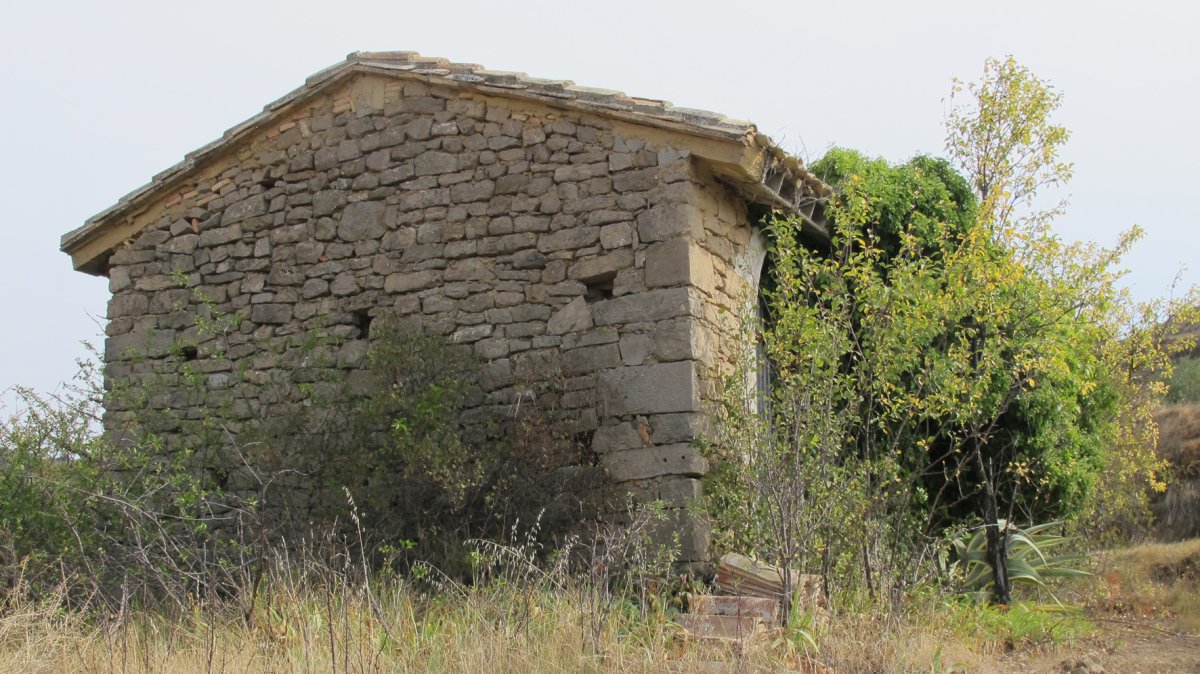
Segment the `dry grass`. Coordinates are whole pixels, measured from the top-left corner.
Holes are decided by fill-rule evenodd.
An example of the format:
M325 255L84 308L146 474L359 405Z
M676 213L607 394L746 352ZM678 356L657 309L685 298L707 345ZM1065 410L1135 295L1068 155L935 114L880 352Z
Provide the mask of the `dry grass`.
M1200 538L1182 542L1142 545L1115 552L1099 573L1099 582L1093 586L1095 593L1091 603L1098 609L1135 618L1156 618L1162 620L1173 630L1184 633L1200 634Z
M1155 498L1151 506L1157 522L1156 529L1163 540L1183 540L1200 536L1200 405L1177 405L1161 409L1156 415L1159 431L1158 455L1170 464L1172 473L1167 492Z
M685 640L662 609L642 614L631 601L613 605L605 624L597 630L597 610L583 585L552 591L506 586L470 589L450 588L433 597L398 579L379 585L280 583L277 578L245 613L235 602L195 603L189 611L118 610L72 609L62 594L35 601L12 596L0 612L0 671L34 673L94 672L98 673L321 672L508 672L531 674L555 672L834 671L843 674L862 672L926 672L953 664L979 666L1007 650L1042 639L1046 632L1021 627L1013 614L930 598L899 615L868 611L838 613L812 630L821 650L816 654L782 632L764 634L742 649ZM1044 628L1047 619L1034 614L1033 621Z
M268 672L275 674L319 672L511 672L525 674L572 672L856 672L990 671L1020 652L1055 659L1091 640L1098 626L1077 612L1015 606L1006 610L970 605L930 590L911 597L905 607L890 612L866 601L833 601L836 610L808 629L820 648L812 653L796 635L778 631L759 636L741 650L684 639L670 620L668 596L641 606L636 599L613 598L583 578L560 577L549 583L508 578L468 587L453 583L393 577L365 582L351 570L322 567L303 572L279 563L270 570L252 599L192 600L182 608L135 609L84 602L64 591L33 599L20 587L0 596L0 672L47 673L153 673ZM1059 593L1086 603L1090 615L1145 620L1181 632L1200 630L1200 542L1146 545L1104 555L1097 575Z
M1168 461L1179 470L1181 477L1190 478L1200 477L1200 405L1173 405L1162 408L1155 416L1160 432L1158 451L1160 457Z
M0 672L134 672L138 673L247 672L297 673L304 672L650 672L690 666L703 654L683 651L672 641L667 623L659 619L612 625L594 646L587 637L588 620L566 597L474 594L454 599L421 599L399 585L375 597L326 595L297 596L283 591L261 601L248 621L223 607L212 609L198 605L191 614L164 616L146 610L107 619L65 609L51 600L12 605L0 620Z

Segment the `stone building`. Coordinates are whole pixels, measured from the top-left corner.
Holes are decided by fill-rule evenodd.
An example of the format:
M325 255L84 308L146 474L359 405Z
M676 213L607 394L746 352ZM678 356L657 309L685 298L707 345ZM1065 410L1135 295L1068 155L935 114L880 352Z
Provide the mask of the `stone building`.
M715 368L748 347L728 321L754 296L765 250L756 223L772 210L801 214L815 236L823 236L821 204L830 190L748 122L623 94L400 52L352 54L169 169L61 239L77 270L110 278L105 372L110 386L158 377L167 386L142 403L196 418L194 406L234 401L225 411L231 426L272 413L264 388L286 356L273 340L321 327L337 333L336 367L352 372L364 368L372 318L385 315L418 318L425 327L471 348L489 364L480 384L492 403L520 395L513 383L553 366L563 380L576 421L611 480L644 498L660 498L674 508L701 500L707 461L695 442L703 435ZM680 517L684 560L703 560L707 544L701 522ZM105 423L111 432L125 424L131 410L112 402ZM218 329L199 329L198 320L233 316Z

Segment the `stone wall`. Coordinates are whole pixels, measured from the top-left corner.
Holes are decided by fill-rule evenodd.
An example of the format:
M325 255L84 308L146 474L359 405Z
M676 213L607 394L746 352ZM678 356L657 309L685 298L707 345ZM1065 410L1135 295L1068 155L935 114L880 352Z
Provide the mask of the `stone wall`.
M709 466L694 441L705 433L704 402L715 394L711 372L741 349L730 320L755 278L747 259L751 231L744 206L663 132L599 117L412 81L363 76L334 94L320 96L149 209L155 224L114 252L109 261L110 299L106 362L110 386L144 388L148 398L114 397L104 424L119 433L141 409L172 411L156 430L175 445L190 443L184 422L218 409L230 435L314 394L323 379L313 376L307 388L281 392L274 384L309 363L364 382L371 324L384 315L413 319L486 360L477 407L513 404L523 393L522 382L555 376L580 438L585 436L612 480L641 499L660 498L675 509L702 498L701 478ZM683 559L703 559L707 545L702 523L677 512ZM306 340L316 332L334 339L315 346Z

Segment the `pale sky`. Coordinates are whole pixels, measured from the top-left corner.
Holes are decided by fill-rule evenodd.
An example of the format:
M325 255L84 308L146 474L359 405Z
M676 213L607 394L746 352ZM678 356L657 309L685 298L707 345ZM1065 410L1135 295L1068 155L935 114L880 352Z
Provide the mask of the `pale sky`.
M1066 153L1076 166L1069 212L1056 226L1062 237L1112 243L1120 231L1139 223L1148 234L1127 259L1133 293L1144 299L1165 295L1182 267L1184 284L1200 282L1200 167L1200 39L1200 5L1182 2L1031 1L719 2L472 0L406 2L206 1L11 2L0 14L0 198L0 236L4 253L0 271L0 392L17 383L48 391L73 374L83 339L99 343L108 294L106 280L73 272L68 257L58 252L59 236L304 81L305 77L356 50L403 50L605 88L748 119L802 158L816 159L831 145L849 146L893 161L942 152L944 105L952 77L978 79L985 57L1011 54L1066 94L1059 120L1074 132Z

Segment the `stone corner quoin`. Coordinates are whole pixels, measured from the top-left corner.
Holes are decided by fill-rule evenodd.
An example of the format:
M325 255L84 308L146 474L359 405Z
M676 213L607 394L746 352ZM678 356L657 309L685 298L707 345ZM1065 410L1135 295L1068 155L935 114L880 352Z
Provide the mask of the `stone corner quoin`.
M707 462L694 443L706 433L706 404L717 391L711 373L737 358L743 348L732 319L758 280L742 269L755 232L747 201L712 172L687 135L586 111L565 109L427 81L368 75L300 101L284 115L173 184L129 220L134 231L112 249L104 270L111 282L105 355L107 378L136 384L154 376L178 383L150 397L146 406L165 409L196 404L183 368L202 378L205 405L222 405L231 431L269 414L276 401L265 385L301 358L299 336L321 328L341 337L330 360L349 373L365 373L371 319L392 315L411 320L475 351L487 364L480 381L487 404L510 403L521 394L519 382L554 372L568 393L562 398L612 481L642 500L660 499L679 511L671 526L683 543L681 561L704 560L708 545L703 523L682 515L688 505L702 500ZM133 412L113 402L104 421L110 430L121 429ZM199 330L197 317L238 317L217 330ZM200 357L180 357L177 346L191 344Z

